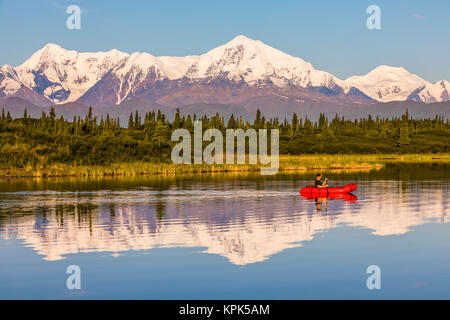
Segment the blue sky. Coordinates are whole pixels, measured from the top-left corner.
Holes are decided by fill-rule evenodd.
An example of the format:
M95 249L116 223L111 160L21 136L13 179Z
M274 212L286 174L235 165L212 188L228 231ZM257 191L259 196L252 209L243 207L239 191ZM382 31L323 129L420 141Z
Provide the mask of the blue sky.
M0 65L9 64L15 66L23 62L34 52L50 42L58 44L68 49L83 51L106 51L115 48L125 52L145 51L155 55L169 55L178 56L203 53L230 40L240 34L262 41L271 46L310 62L318 69L325 70L341 78L366 73L380 64L400 66L430 81L450 80L450 0L417 1L398 0L394 1L364 0L331 1L283 0L276 1L254 0L143 1L67 0L0 0L0 26L1 34ZM81 30L70 30L66 28L66 7L75 3L82 8ZM368 30L366 26L366 9L371 3L381 7L381 30Z

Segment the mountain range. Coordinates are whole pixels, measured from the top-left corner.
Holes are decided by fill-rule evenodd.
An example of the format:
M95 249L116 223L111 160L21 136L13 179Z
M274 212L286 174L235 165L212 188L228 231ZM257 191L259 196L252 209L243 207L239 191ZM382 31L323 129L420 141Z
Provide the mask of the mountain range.
M314 117L320 112L331 114L337 113L347 116L362 116L367 113L391 115L407 107L418 116L441 112L448 117L450 108L450 83L444 80L433 83L427 81L401 67L380 66L362 76L353 76L344 80L324 71L316 70L310 63L282 52L256 40L243 36L238 36L229 42L202 55L181 57L158 56L139 52L129 54L115 50L93 53L67 50L55 44L48 44L33 54L27 61L16 67L5 65L0 68L0 106L18 115L26 108L32 114L38 114L54 105L57 112L67 116L84 113L90 105L97 114L125 115L134 110L144 111L154 109L160 109L171 115L177 107L185 113L211 113L220 112L226 115L233 113L251 117L258 108L269 116L287 116L293 112Z

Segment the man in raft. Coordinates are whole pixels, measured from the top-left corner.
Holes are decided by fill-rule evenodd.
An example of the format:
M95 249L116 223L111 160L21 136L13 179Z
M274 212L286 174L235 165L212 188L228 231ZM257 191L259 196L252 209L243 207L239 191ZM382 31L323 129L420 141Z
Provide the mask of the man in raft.
M327 178L325 178L324 182L321 181L322 175L319 173L318 173L316 178L315 185L316 188L324 188L328 187L327 180Z

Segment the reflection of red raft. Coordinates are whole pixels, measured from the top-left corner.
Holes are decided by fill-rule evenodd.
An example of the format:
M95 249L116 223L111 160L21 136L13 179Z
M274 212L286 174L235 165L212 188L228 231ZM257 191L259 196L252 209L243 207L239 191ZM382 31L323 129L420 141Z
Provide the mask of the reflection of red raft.
M333 193L335 194L330 194L327 196L314 196L307 194L302 194L302 198L303 197L310 200L319 199L323 198L324 199L337 200L342 199L345 201L355 202L358 200L356 196L350 193Z
M347 194L357 189L357 184L351 183L343 187L335 187L321 188L317 188L311 185L305 187L300 190L300 194L304 196L315 197L326 197L339 195L343 194Z

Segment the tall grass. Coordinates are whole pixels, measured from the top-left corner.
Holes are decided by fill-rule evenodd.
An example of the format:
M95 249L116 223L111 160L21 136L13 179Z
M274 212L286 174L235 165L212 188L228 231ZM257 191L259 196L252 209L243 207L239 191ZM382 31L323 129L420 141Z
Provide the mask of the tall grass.
M86 177L115 176L160 175L197 174L207 173L246 172L254 172L259 171L262 165L248 165L227 164L221 165L217 164L211 165L204 164L178 165L171 163L129 162L103 166L93 165L93 166L58 164L49 165L44 167L4 168L0 168L0 178L23 177L53 177L63 176ZM450 154L413 154L409 155L387 154L381 155L306 155L292 156L286 155L280 156L279 171L336 170L354 170L365 171L382 168L387 163L450 163Z

